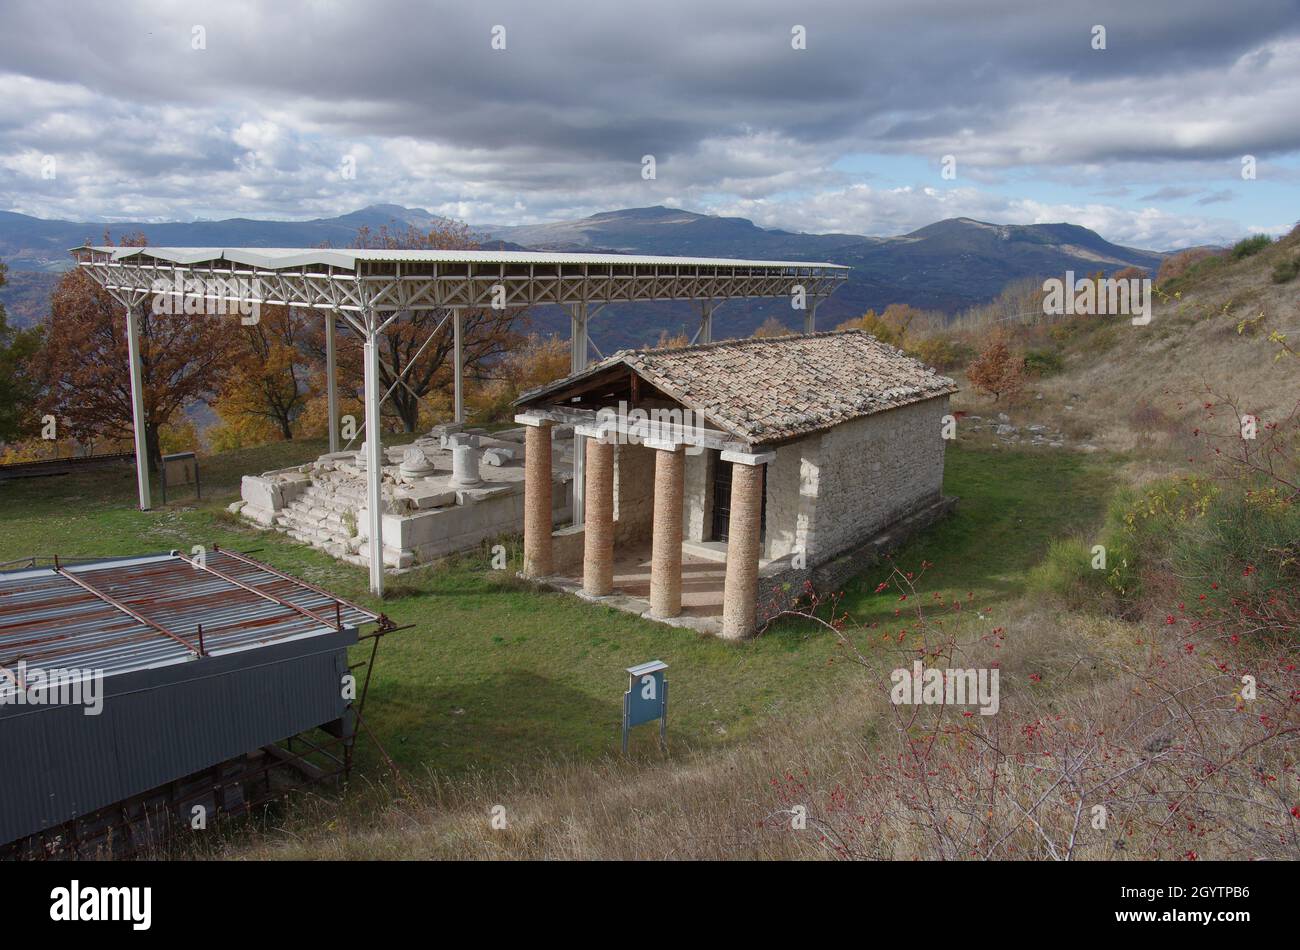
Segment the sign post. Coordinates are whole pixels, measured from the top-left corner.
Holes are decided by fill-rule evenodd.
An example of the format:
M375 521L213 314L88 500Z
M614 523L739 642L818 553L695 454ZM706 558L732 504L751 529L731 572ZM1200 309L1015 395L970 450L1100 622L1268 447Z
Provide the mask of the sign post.
M629 675L629 687L624 696L624 708L622 738L622 751L627 754L630 727L656 720L660 721L660 746L662 751L666 751L666 725L668 702L667 692L668 686L664 672L668 664L655 660L625 669Z
M193 485L196 492L196 497L201 498L201 490L196 452L191 451L170 454L162 456L162 500L166 505L168 485L184 486Z

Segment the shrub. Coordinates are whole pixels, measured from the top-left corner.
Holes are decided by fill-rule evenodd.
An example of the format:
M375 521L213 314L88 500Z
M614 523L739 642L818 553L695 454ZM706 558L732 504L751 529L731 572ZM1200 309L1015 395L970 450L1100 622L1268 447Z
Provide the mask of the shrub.
M1157 272L1156 283L1162 285L1181 277L1190 267L1198 262L1214 255L1214 252L1207 248L1192 248L1171 255L1163 260Z
M1031 592L1055 594L1063 599L1067 606L1074 610L1106 608L1114 602L1115 594L1108 584L1106 569L1094 566L1097 562L1092 544L1081 538L1053 539L1043 561L1028 572L1028 587Z
M752 338L768 338L781 337L790 335L792 331L788 328L775 316L770 316L752 334Z
M1025 353L1024 362L1024 367L1026 374L1040 378L1052 375L1061 371L1064 365L1061 356L1051 350L1031 350Z
M969 363L975 356L973 348L956 340L947 337L935 336L922 340L909 350L910 354L922 362L941 371L953 371Z
M1253 255L1267 247L1272 243L1272 239L1266 234L1258 234L1238 242L1232 249L1230 255L1232 260L1240 260Z
M1284 258L1275 265L1272 272L1272 281L1279 284L1288 282L1295 278L1300 271L1300 255Z

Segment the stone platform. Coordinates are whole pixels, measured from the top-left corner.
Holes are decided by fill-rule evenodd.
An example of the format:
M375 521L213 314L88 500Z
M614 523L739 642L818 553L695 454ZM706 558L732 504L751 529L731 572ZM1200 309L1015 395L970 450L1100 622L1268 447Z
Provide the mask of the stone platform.
M525 441L522 428L496 432L443 425L407 445L384 447L382 494L383 561L389 569L404 570L474 548L486 540L523 531ZM276 529L343 560L362 565L369 565L368 518L364 445L355 450L327 454L305 465L243 477L240 501L231 508L258 526ZM572 508L572 438L552 440L553 516L555 524L568 522Z

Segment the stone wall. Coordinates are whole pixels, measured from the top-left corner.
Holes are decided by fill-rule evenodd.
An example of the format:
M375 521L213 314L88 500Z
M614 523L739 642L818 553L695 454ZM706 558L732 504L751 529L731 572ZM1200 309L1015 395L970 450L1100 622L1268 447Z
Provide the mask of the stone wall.
M917 506L908 514L838 556L811 566L804 564L796 566L792 557L783 557L764 566L760 571L756 592L757 622L760 627L804 594L809 583L815 591L829 595L842 590L847 582L879 563L882 557L890 553L954 509L958 499L951 497L939 496Z
M949 412L947 395L844 423L822 434L817 452L808 451L804 460L810 465L816 460L815 511L808 540L808 562L814 566L851 549L884 528L941 497L945 444L941 436L941 418Z
M649 539L653 529L655 450L640 445L620 444L615 447L614 499L615 545Z
M764 547L762 556L766 559L780 559L799 551L810 551L820 482L822 436L817 435L777 448L775 460L768 463Z
M701 542L708 540L712 517L712 491L713 467L717 452L703 450L693 454L687 451L685 462L684 481L684 508L683 535L685 540Z

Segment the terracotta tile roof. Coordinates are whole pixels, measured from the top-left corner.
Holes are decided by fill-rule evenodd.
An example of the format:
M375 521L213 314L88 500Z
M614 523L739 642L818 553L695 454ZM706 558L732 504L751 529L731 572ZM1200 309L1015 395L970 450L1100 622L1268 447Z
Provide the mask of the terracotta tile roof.
M803 335L742 339L677 348L622 350L580 372L522 395L516 404L536 403L622 363L666 394L751 445L783 441L872 414L957 391L954 381L859 329Z

